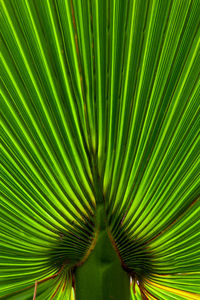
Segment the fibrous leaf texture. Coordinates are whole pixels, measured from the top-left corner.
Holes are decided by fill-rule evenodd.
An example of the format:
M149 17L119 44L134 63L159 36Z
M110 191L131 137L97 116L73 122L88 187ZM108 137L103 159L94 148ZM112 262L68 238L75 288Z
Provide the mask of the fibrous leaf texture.
M200 207L199 203L200 185L200 116L199 112L200 104L200 0L194 0L44 0L1 0L1 19L0 24L2 33L1 50L1 135L2 139L1 156L0 243L0 298L12 300L39 299L74 299L74 268L83 262L95 243L97 208L103 203L108 231L115 249L119 255L123 268L129 273L131 299L200 300Z

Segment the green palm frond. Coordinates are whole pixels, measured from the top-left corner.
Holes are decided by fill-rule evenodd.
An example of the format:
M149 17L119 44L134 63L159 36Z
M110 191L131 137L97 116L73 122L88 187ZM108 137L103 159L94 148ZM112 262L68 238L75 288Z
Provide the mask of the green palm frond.
M1 135L2 139L1 156L0 247L0 298L9 300L42 299L74 299L74 286L77 299L84 300L77 289L79 276L93 269L94 276L91 285L109 283L102 288L102 294L108 289L111 278L119 285L121 281L111 269L103 276L104 265L113 260L116 268L130 280L130 299L194 299L200 299L200 196L200 133L200 0L150 0L146 1L138 0L123 1L119 0L1 0L1 29L2 33L1 52Z

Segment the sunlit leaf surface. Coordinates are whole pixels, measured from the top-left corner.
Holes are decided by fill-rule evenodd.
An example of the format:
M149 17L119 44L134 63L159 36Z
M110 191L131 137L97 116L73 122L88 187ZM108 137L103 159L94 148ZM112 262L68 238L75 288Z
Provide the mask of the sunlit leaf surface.
M199 203L200 187L200 139L199 135L200 121L200 82L199 78L200 64L200 0L157 1L83 0L1 0L1 28L2 32L1 53L1 106L2 110L1 127L2 144L1 153L0 249L0 295L4 299L15 300L32 299L37 286L37 299L73 299L72 274L73 267L85 256L95 237L95 211L101 193L105 202L107 223L124 266L131 276L131 299L187 299L200 299L200 207Z

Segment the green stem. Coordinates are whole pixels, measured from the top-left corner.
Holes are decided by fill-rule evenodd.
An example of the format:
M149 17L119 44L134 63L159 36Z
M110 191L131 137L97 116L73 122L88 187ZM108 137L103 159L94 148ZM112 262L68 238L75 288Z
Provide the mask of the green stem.
M98 235L96 244L94 248L91 252L87 259L81 266L76 269L75 276L75 290L76 300L123 300L130 300L130 281L129 276L123 269L119 258L112 244L107 232L104 208L104 203L97 203L96 226Z

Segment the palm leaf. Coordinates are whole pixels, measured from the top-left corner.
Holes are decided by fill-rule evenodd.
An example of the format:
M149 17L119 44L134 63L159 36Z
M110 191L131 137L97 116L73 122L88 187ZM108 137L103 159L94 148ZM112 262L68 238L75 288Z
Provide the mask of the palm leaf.
M200 0L156 1L114 1L14 0L1 0L1 28L2 32L1 55L1 106L2 110L1 127L2 146L1 150L2 166L1 170L0 239L0 296L4 299L72 299L74 282L79 276L75 268L85 271L91 256L94 279L106 294L106 289L99 277L101 268L96 261L96 249L101 249L101 258L104 263L109 256L123 266L130 279L130 299L200 299L200 249L199 245L200 229L200 208L199 204L200 186L200 141L199 137L200 117L199 113L200 101ZM109 269L109 280L118 281ZM111 241L115 247L108 246L106 240ZM103 245L100 237L98 230L102 230ZM81 298L77 289L77 299ZM112 253L111 247L118 255Z

